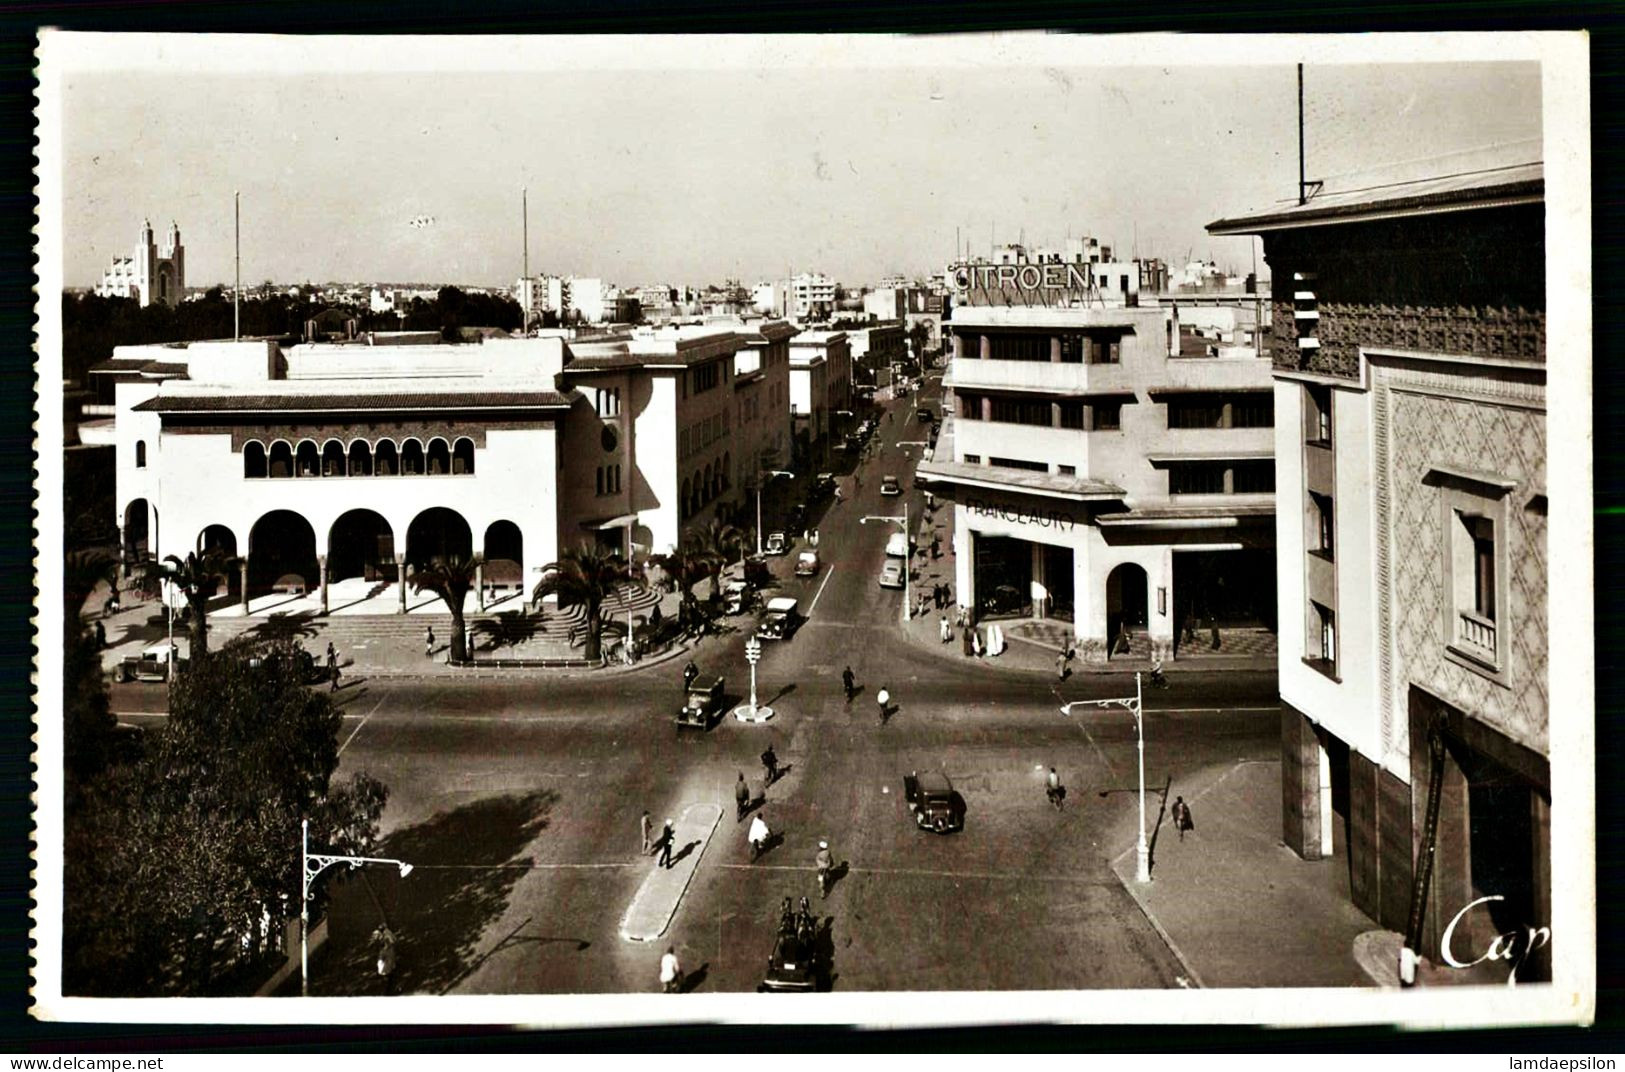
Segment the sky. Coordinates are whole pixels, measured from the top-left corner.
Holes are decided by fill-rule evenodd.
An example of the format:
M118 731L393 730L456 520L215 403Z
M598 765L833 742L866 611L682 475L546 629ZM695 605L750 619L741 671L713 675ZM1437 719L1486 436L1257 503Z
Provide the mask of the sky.
M1211 259L1244 273L1252 269L1252 239L1208 237L1204 224L1295 196L1297 179L1297 82L1292 62L1226 63L1150 63L1104 55L1095 40L1043 41L1032 55L1002 38L955 38L953 61L921 62L919 42L863 43L863 63L744 60L706 68L704 43L619 39L613 62L479 64L477 46L458 41L447 60L414 70L345 60L342 50L283 60L128 63L121 56L70 66L62 78L63 283L93 286L112 257L130 253L145 217L161 235L173 219L183 231L189 285L231 282L233 191L241 191L243 281L369 281L511 285L523 267L521 189L528 189L530 271L603 278L624 286L760 280L815 269L857 286L892 273L937 273L961 251L984 255L995 241L1059 246L1070 235L1094 235L1123 255ZM1309 62L1305 62L1305 151L1309 178L1358 185L1360 172L1397 165L1419 174L1458 170L1492 152L1528 160L1541 155L1541 72L1538 62Z

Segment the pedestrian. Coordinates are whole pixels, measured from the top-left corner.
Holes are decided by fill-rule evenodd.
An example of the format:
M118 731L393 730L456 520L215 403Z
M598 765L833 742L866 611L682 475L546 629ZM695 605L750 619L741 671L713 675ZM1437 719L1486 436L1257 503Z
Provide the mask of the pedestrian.
M375 964L377 973L383 981L387 993L393 993L393 975L397 963L396 950L396 937L386 923L381 923L372 935L376 951Z
M121 609L119 589L115 584L109 597L104 606L104 616L111 616L118 613Z
M472 660L475 646L474 637L474 630L472 621L465 624L465 659Z
M760 757L761 761L766 771L766 785L771 786L776 780L779 774L776 754L770 742Z
M742 772L738 772L735 789L736 805L736 823L741 820L748 811L750 806L752 795Z
M816 528L811 531L810 538L810 544L815 550L819 544L819 532Z
M1179 838L1182 842L1186 832L1194 829L1194 825L1188 805L1184 802L1182 797L1177 797L1172 807L1172 815L1179 834Z
M1060 781L1056 768L1052 766L1049 770L1047 778L1046 794L1049 802L1059 811L1063 806L1065 794L1065 790Z
M340 671L335 648L332 642L328 642L326 653L326 659L327 675L330 680L330 691L336 691L339 686Z
M934 561L940 558L940 545L941 543L939 534L933 534L931 545L931 556Z
M973 632L969 626L962 623L960 626L964 657L970 657L974 655L974 637Z
M425 657L432 657L435 645L435 639L432 626L426 628L425 641Z
M974 653L979 658L983 656L985 648L980 631L973 627L970 631Z
M641 850L640 855L648 855L651 851L653 842L651 838L652 824L650 814L647 810L643 810L640 820Z
M651 630L656 631L660 629L663 620L659 604L658 603L652 608L649 620L649 625Z
M843 688L847 705L850 706L855 690L855 677L851 667L848 664L842 672L842 678Z
M888 689L883 685L876 694L877 704L878 702L881 723L884 724L888 716L889 710L889 705L891 697Z
M1065 680L1069 673L1069 665L1074 656L1074 653L1070 646L1066 646L1059 652L1057 660L1057 671L1059 679Z
M939 622L939 636L940 642L946 644L952 639L952 633L947 614L941 614Z
M764 813L758 813L753 819L747 834L747 839L751 847L753 862L764 852L771 833L765 821Z
M665 822L659 843L660 850L660 858L657 863L663 868L669 868L672 863L672 850L675 836L674 821L669 817Z
M815 858L815 863L821 894L821 900L827 897L833 860L829 848L828 842L821 840Z
M685 692L692 684L694 680L699 674L699 670L694 662L691 659L684 668L683 673L684 688Z
M680 963L673 947L668 947L660 962L660 979L664 993L678 993L681 989L683 976Z
M96 621L94 627L94 633L96 644L98 650L106 648L106 631L101 621Z

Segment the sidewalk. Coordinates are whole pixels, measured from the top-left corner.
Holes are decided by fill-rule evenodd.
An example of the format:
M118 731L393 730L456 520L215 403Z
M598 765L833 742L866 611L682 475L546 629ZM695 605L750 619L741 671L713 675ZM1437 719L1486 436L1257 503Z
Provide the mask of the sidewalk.
M1194 827L1181 841L1166 808L1152 795L1147 802L1152 881L1137 883L1134 820L1114 831L1123 847L1113 862L1114 871L1185 968L1192 987L1369 987L1377 985L1356 956L1356 940L1379 927L1349 901L1346 855L1312 862L1300 858L1280 842L1280 769L1278 761L1244 761L1174 782L1169 796L1183 796L1191 810Z
M926 597L925 610L902 627L909 642L948 658L1006 670L1056 675L1056 661L1063 644L1072 644L1072 623L1060 620L1011 618L985 620L980 624L985 638L987 625L996 620L1006 638L1006 648L999 656L965 657L958 629L949 643L940 641L940 620L945 613L952 627L956 613L956 561L953 542L953 504L939 499L934 511L921 515L915 534L917 550L912 562L912 594L917 608L922 594ZM1167 673L1229 669L1275 671L1278 651L1275 635L1259 630L1224 630L1223 647L1217 652L1198 647L1163 664ZM1070 664L1071 674L1115 674L1149 670L1152 664L1144 634L1136 637L1135 652L1100 662L1089 662L1078 656ZM942 582L949 586L950 606L937 610L929 601L933 586ZM930 552L932 536L937 536L939 557L932 558Z
M655 862L650 863L651 869L622 918L620 932L623 939L635 942L655 941L666 932L697 869L700 860L722 816L722 808L712 803L689 804L675 821L671 867L664 867Z

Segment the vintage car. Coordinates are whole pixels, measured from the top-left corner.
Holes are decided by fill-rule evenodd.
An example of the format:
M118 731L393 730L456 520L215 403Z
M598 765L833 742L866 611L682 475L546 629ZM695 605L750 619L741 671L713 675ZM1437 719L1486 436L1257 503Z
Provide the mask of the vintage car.
M927 407L919 407L916 411L917 422L926 423L932 420L932 411Z
M756 632L757 637L768 640L783 640L792 635L801 621L797 600L792 597L779 597L768 601L765 614Z
M767 535L764 551L765 554L774 556L787 554L790 549L790 541L783 531L774 531Z
M686 690L683 703L677 712L676 721L679 728L690 727L704 729L708 728L716 716L721 713L725 701L723 677L701 674L693 679Z
M885 552L887 556L902 559L909 558L912 541L901 532L894 532L889 537L886 546Z
M184 672L188 661L187 641L178 639L174 642L162 641L146 647L137 655L124 657L120 663L118 679L126 682L134 680L160 682L168 680L172 667Z
M898 479L895 475L888 474L882 477L880 492L884 496L900 496L902 492Z
M810 494L817 497L827 497L835 492L836 482L833 472L821 472L816 475L810 487Z
M798 576L811 576L817 574L821 564L817 552L808 550L801 552L798 556L794 573Z
M732 580L725 583L721 590L721 595L724 613L730 615L738 615L746 612L754 601L754 593L750 584L743 580Z
M889 556L885 561L880 573L878 582L880 587L901 589L905 587L906 581L904 560Z
M904 778L905 799L918 827L940 833L963 830L965 806L963 799L954 789L948 775L939 771L915 772Z
M768 963L768 969L763 981L758 985L758 992L813 992L819 989L824 973L816 936L781 929L777 935Z

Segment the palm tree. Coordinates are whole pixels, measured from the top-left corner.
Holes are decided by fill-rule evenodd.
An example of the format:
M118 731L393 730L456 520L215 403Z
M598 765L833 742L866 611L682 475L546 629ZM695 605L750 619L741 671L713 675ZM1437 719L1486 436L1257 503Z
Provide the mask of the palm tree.
M218 581L227 575L228 571L237 567L238 560L215 548L211 548L201 553L190 551L184 559L174 555L165 556L161 569L161 575L181 591L191 615L191 658L195 661L207 653L207 623L206 618L208 601L216 593Z
M706 565L695 556L679 549L675 549L669 553L651 556L651 561L676 582L681 605L681 619L691 625L698 622L699 606L691 591L693 585L710 574Z
M452 554L442 557L438 556L416 567L409 580L416 592L428 591L442 599L449 609L452 619L450 643L450 657L453 662L462 662L468 659L465 630L464 611L465 600L475 581L477 569L484 559L481 555Z
M77 622L82 614L84 604L98 585L104 582L111 586L116 584L118 559L110 553L100 550L77 550L66 553L64 561L64 607L68 622Z
M618 553L584 539L577 547L562 551L558 560L542 567L543 576L533 590L532 601L538 601L550 594L558 595L561 608L581 604L585 610L584 656L591 662L601 659L602 603L631 575L626 560Z
M691 528L687 534L686 544L689 555L704 565L711 581L710 599L714 602L720 597L720 574L723 569L741 556L745 545L743 531L736 526L713 518L706 526Z

